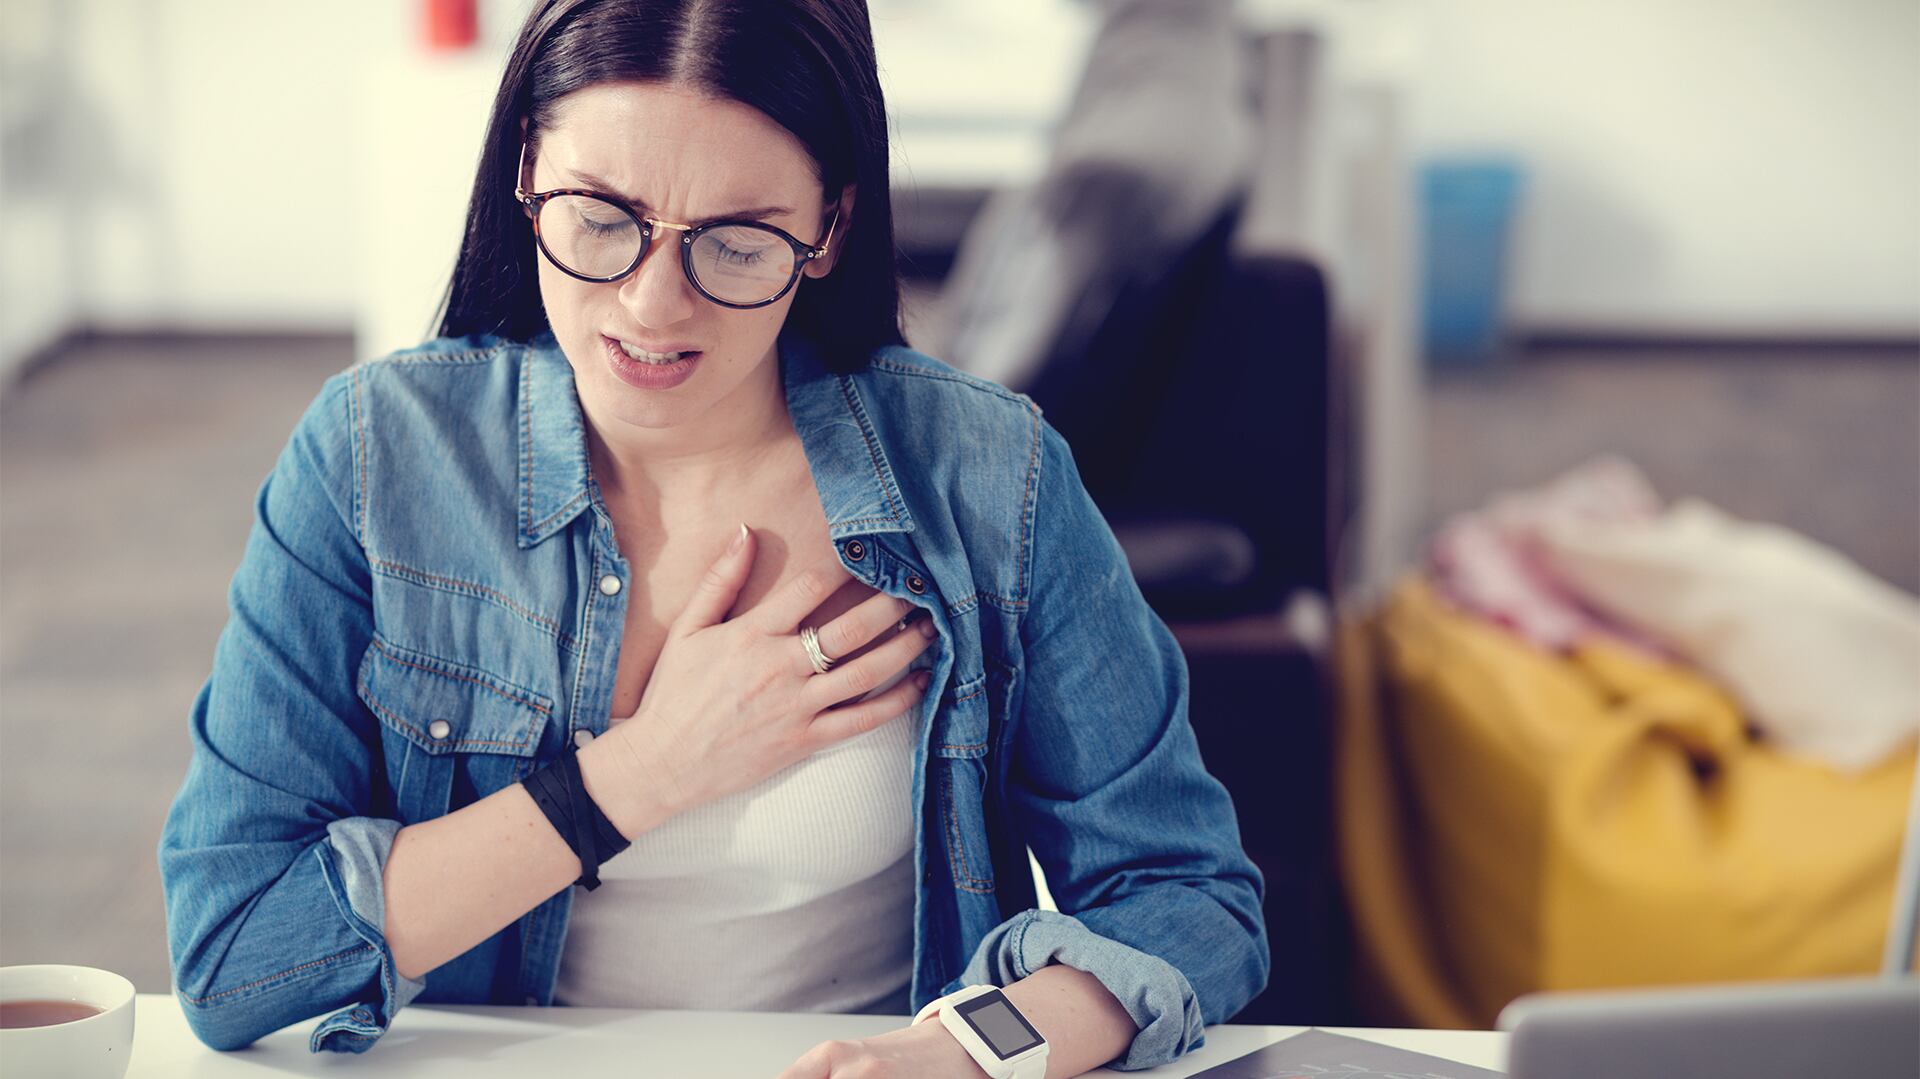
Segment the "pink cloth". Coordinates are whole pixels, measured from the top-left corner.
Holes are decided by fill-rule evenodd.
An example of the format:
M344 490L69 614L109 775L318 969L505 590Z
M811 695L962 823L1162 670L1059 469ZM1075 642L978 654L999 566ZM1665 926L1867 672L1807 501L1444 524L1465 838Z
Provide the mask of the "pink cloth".
M1498 495L1486 508L1454 516L1441 527L1428 548L1428 571L1442 594L1464 609L1507 628L1543 648L1564 652L1591 634L1610 637L1657 654L1664 652L1653 641L1596 611L1553 572L1541 554L1539 537L1544 527L1651 520L1661 512L1661 502L1643 473L1628 461L1611 455L1594 459L1537 488Z

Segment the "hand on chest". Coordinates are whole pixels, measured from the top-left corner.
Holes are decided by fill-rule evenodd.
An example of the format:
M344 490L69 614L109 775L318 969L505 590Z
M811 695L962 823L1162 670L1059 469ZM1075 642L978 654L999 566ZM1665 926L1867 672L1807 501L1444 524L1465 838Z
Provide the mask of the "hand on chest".
M678 545L667 543L650 549L637 541L628 556L634 588L628 599L612 712L615 723L636 709L670 628L685 609L700 582L729 537L724 535L710 543ZM754 525L758 556L728 618L742 614L785 585L808 566L834 555L835 550L823 520L766 528ZM861 581L847 581L802 622L820 628L877 593ZM885 642L885 634L843 656L833 657L837 663L854 659ZM802 647L797 636L793 639L796 652Z

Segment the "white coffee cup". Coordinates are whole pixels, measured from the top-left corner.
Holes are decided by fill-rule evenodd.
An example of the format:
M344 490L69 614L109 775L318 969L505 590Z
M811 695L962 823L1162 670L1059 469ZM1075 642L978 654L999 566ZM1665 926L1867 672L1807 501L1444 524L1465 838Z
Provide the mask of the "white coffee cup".
M99 1014L55 1025L0 1029L0 1064L7 1076L29 1076L50 1079L122 1079L128 1067L134 1039L135 988L129 980L106 970L70 965L0 966L0 1002L47 1000L73 1002L101 1009Z

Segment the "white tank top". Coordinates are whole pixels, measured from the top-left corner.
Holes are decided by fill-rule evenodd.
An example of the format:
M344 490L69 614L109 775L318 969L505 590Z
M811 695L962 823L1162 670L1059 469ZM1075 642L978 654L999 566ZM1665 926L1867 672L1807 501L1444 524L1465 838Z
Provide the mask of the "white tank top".
M910 1015L915 889L910 781L919 706L871 731L829 747L754 786L683 813L642 836L600 868L601 888L574 893L555 993L555 1004L638 1008ZM877 696L912 671L932 666L929 648L909 667L865 696Z

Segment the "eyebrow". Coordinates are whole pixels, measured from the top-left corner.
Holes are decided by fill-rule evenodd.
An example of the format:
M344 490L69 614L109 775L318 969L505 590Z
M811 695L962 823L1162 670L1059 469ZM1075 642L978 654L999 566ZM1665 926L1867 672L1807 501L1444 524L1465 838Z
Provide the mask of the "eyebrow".
M697 227L721 221L761 220L782 215L791 215L797 212L788 207L770 206L742 210L727 214L697 220L685 223ZM563 171L576 181L584 184L602 194L627 203L637 209L644 211L652 209L643 201L615 191L612 185L597 176L563 167Z

